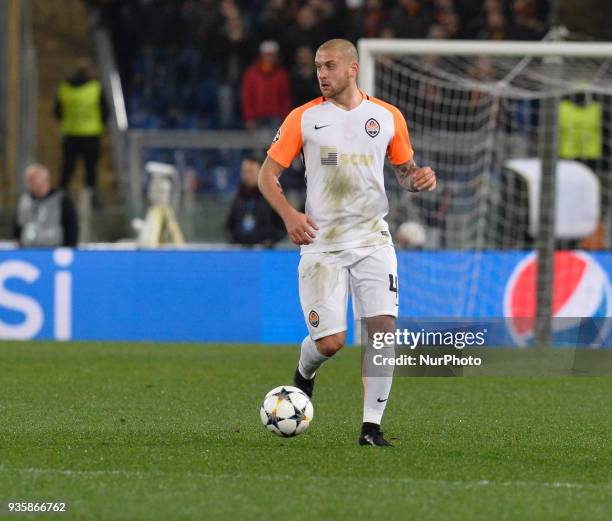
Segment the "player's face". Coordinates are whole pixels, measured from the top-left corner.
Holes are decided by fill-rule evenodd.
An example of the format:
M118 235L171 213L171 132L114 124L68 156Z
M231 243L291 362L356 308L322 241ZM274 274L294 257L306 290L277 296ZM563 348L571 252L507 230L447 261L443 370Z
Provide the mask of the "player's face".
M315 60L320 89L324 97L333 98L347 89L356 78L356 72L357 68L356 64L350 62L348 58L343 54L335 50L320 50L316 53Z

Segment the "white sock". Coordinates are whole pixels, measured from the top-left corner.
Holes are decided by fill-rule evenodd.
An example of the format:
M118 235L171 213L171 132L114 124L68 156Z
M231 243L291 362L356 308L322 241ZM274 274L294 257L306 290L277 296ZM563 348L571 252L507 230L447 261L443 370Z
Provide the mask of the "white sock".
M317 370L329 357L321 354L318 350L314 341L310 336L306 336L302 342L299 362L298 367L300 374L307 379L312 379L315 375Z
M363 422L375 423L380 425L389 396L392 384L394 366L390 365L385 365L376 369L377 376L362 377L364 389L364 403ZM388 346L384 349L390 349L394 346Z

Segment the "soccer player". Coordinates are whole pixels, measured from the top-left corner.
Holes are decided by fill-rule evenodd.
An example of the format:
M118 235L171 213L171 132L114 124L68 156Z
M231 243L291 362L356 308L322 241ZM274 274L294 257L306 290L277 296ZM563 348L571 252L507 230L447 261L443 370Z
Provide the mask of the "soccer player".
M389 158L401 187L412 192L435 189L436 173L429 167L420 168L415 164L405 119L398 109L359 90L356 83L359 67L357 50L350 41L334 38L320 46L316 53L315 64L322 96L294 109L283 122L275 137L259 174L259 186L262 193L282 218L291 240L301 247L301 259L298 268L300 301L309 332L302 342L299 362L294 377L294 384L312 397L316 370L344 346L347 328L346 312L349 289L353 297L355 319L365 319L369 337L376 332L394 332L398 310L397 260L385 216L388 212L388 201L385 192L383 170L385 155ZM390 445L379 428L392 384L392 368L386 376L364 377L364 407L362 431L358 444L378 446ZM305 164L307 187L306 213L302 213L293 208L284 196L278 178L299 153Z

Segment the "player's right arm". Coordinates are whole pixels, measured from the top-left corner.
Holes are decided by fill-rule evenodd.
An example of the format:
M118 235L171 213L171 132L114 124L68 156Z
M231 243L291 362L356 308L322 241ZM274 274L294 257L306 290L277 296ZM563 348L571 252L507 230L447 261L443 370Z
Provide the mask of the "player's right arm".
M316 236L316 231L318 228L312 217L297 210L289 203L283 192L279 179L282 174L284 167L269 156L267 156L260 170L258 181L258 185L261 192L272 207L282 218L288 234L292 241L297 245L302 245L311 244Z
M268 151L266 159L261 168L258 183L261 192L273 208L281 217L292 241L298 245L304 245L311 244L316 236L317 226L312 217L293 208L284 195L279 180L284 169L288 167L303 147L301 122L303 112L318 101L314 100L291 111L280 127Z

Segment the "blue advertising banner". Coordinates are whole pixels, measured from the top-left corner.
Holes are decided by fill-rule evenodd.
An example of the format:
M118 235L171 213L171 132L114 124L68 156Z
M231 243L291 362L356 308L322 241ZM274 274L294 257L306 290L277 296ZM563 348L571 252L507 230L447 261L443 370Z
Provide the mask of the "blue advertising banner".
M297 273L299 253L290 251L89 251L57 249L53 250L0 250L0 339L114 340L297 343L308 333L299 303ZM535 309L535 257L527 252L414 252L398 252L398 261L401 316L417 318L452 318L507 317L508 329L505 336L518 345L527 345L533 333L533 320L529 319ZM612 293L609 286L612 273L612 253L558 252L553 306L556 317L612 317ZM349 326L349 344L353 341L353 328Z

